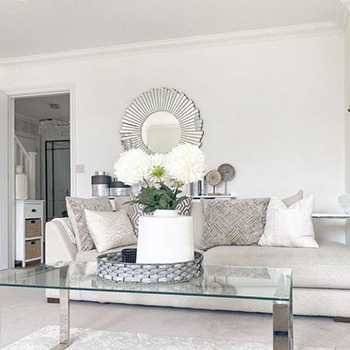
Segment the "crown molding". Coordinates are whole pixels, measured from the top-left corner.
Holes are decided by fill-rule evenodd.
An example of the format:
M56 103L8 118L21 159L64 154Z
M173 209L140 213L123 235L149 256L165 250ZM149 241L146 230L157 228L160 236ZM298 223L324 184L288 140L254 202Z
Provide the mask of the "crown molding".
M118 46L113 46L64 52L4 59L0 59L0 69L24 67L34 65L39 65L71 62L84 60L103 59L114 57L142 54L164 52L178 50L194 49L221 46L244 44L261 41L283 40L301 37L305 37L336 34L343 32L333 21L310 24L248 31L232 33L175 39L148 42Z

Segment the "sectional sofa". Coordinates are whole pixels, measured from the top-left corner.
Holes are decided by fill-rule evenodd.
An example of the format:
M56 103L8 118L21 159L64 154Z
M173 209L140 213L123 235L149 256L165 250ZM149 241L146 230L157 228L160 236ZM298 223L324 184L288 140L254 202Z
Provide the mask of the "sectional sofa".
M294 285L294 314L339 317L350 317L350 247L341 243L331 242L319 242L320 249L306 248L291 248L248 246L221 246L212 248L204 253L204 264L211 265L292 268ZM113 293L80 291L71 291L72 300L149 305L203 309L211 309L270 313L272 306L270 302L219 298L204 298L188 296L147 295L143 294ZM62 222L56 220L46 223L46 260L48 264L60 261L81 261L88 262L95 261L99 253L95 250L79 252L76 245L72 242L67 233ZM193 201L191 211L194 222L194 236L195 246L198 247L201 239L203 223L201 203ZM49 300L54 300L59 297L58 290L47 290L46 295ZM119 198L116 202L116 209L120 209L126 198Z

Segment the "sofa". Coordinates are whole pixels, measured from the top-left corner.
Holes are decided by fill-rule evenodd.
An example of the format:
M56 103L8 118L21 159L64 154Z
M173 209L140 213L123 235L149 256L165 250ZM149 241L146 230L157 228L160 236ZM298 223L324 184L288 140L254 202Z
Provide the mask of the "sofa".
M293 289L294 314L337 317L350 317L350 247L341 243L324 241L319 243L321 248L293 248L249 246L218 246L204 252L204 265L237 266L244 266L274 268L293 268ZM80 291L71 291L71 300L91 301L105 303L117 303L158 306L239 311L268 313L272 312L272 302L219 298L205 298L190 296L161 295ZM95 250L79 252L76 245L70 239L61 221L54 220L46 224L46 263L50 264L60 261L70 261L93 262L100 253ZM203 229L202 207L200 201L193 201L191 211L194 223L194 240L195 246L198 252ZM46 297L51 301L59 298L59 290L46 290ZM121 197L116 199L115 204L117 211L123 206L125 198Z

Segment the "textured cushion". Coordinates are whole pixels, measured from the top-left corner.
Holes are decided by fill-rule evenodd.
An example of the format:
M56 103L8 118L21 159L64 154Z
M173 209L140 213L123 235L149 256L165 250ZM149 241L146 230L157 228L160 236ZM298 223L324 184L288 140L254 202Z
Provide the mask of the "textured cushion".
M85 214L88 228L97 250L103 252L115 248L136 243L136 237L133 232L133 228L126 213L123 209L117 212L107 212L93 211L85 209Z
M288 208L281 200L275 197L272 198L268 207L264 233L259 241L259 245L264 246L302 247L319 248L318 244L315 239L312 220L313 202L313 196L310 196L295 203Z
M143 213L144 205L138 204L130 204L128 210L128 215L131 222L133 226L135 235L137 236L138 234L139 224L139 220L140 216L145 215L153 215L153 213L151 213L147 214ZM192 198L188 197L186 199L179 204L176 208L178 211L180 215L190 216L190 211L192 202ZM134 199L133 196L132 199Z
M344 244L333 242L320 242L320 249L305 248L270 247L250 246L236 246L216 247L209 250L204 253L204 262L208 265L235 266L251 266L285 268L289 268L293 269L293 282L295 287L310 288L350 289L350 247Z
M108 197L92 198L80 198L66 197L66 202L68 214L72 224L74 230L78 248L78 250L87 251L95 248L95 246L86 223L85 213L84 211L85 209L97 211L107 211L112 212L113 210L110 201Z
M203 213L204 217L203 234L200 248L205 250L215 246L228 245L252 245L257 244L263 232L265 224L267 206L268 208L269 198L252 198L254 199L232 200L208 200L202 199Z

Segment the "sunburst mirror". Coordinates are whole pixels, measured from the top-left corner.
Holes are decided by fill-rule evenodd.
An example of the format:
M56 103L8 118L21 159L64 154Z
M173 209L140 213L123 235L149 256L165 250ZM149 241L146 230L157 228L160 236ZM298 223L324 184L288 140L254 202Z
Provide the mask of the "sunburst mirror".
M120 131L122 144L125 150L134 148L138 148L143 150L150 154L155 153L166 153L179 144L189 143L200 146L203 135L202 124L204 123L200 117L200 113L192 101L183 93L178 92L174 89L162 88L157 88L143 93L138 97L132 101L131 105L127 108Z

